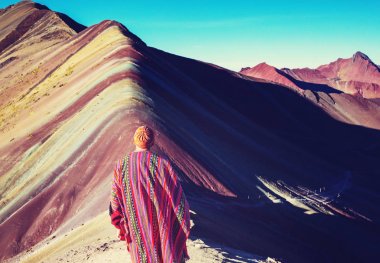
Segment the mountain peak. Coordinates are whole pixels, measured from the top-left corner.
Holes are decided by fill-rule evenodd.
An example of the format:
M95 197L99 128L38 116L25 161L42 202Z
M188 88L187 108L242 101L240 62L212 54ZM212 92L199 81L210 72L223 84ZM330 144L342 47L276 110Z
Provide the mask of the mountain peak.
M39 13L41 19L43 14L51 14L53 13L69 27L78 33L87 27L75 21L65 14L58 12L53 11L46 6L42 4L29 0L24 0L11 5L10 5L3 9L1 9L0 14L5 14L12 11L12 15L9 15L15 19L20 19L20 25L27 23L30 19L34 19Z
M30 6L40 10L50 10L47 6L40 4L30 0L24 0L19 2L18 2L12 5L10 5L6 8L18 7L25 6Z
M110 27L114 26L118 27L122 34L123 34L127 37L134 40L135 42L140 44L144 46L147 44L136 35L131 32L126 26L119 22L115 20L105 19L98 23L98 25L102 25L106 27Z
M357 51L353 56L352 58L354 63L357 59L360 59L370 61L370 58L366 55L363 53L359 51Z
M252 67L245 67L241 68L240 73L244 72L251 71L264 68L273 68L273 67L269 65L265 62L262 62Z

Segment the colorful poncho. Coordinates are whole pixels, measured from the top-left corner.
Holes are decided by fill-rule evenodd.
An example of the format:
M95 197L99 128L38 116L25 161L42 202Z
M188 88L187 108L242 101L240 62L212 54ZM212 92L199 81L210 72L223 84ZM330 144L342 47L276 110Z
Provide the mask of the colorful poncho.
M120 230L119 238L126 241L133 262L143 262L178 263L184 259L189 259L186 243L190 230L190 221L189 206L179 181L169 161L149 151L130 152L124 159L119 161L114 171L110 209L110 214L113 225Z

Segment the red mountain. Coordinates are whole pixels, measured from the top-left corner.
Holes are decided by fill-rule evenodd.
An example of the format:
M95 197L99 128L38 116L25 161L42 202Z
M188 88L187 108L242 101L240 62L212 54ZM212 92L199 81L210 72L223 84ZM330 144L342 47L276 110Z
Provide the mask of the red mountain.
M302 89L301 85L296 85L295 80L310 83L325 85L348 94L358 94L366 98L380 98L380 68L374 63L364 54L360 52L356 52L352 58L344 59L340 59L327 65L323 65L315 69L304 68L298 69L291 69L285 68L280 70L272 67L272 71L268 69L272 66L263 67L261 63L255 67L242 69L240 73L250 76L265 79L294 88L295 87Z
M272 81L274 83L281 84L288 87L295 89L296 91L300 91L301 89L292 81L290 77L280 71L276 68L269 65L264 62L263 62L251 68L245 68L240 71L242 74L256 78Z
M267 64L265 62L259 64L254 67L250 68L243 68L239 73L255 78L260 79L267 80L274 83L283 85L292 89L303 95L305 90L311 90L316 92L321 91L329 93L340 93L339 91L332 88L326 85L317 84L301 81L292 77L292 76L286 73L285 72Z
M356 52L352 58L344 59L340 59L327 65L323 65L314 70L304 69L294 69L286 72L295 78L301 80L315 83L326 84L337 89L349 94L353 94L357 93L366 98L380 98L380 68L370 60L367 56L360 52Z

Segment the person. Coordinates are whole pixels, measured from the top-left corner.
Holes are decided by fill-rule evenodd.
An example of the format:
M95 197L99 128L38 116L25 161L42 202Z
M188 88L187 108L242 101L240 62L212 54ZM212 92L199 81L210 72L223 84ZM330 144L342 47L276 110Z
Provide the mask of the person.
M186 244L190 231L190 218L189 205L180 183L178 177L169 160L150 151L154 143L154 133L148 126L139 126L136 131L133 138L136 146L135 150L127 154L123 159L118 161L114 170L111 197L109 209L112 224L119 230L119 238L126 241L128 250L131 256L132 262L142 262L182 263L190 258L187 251Z

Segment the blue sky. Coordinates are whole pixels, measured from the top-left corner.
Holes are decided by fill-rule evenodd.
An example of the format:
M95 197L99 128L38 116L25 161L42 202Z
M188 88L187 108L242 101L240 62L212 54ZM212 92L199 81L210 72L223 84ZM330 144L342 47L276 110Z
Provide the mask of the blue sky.
M380 64L380 1L329 0L311 1L260 1L254 0L238 1L209 0L177 1L170 0L162 1L139 1L117 0L113 1L83 0L41 0L36 2L46 5L52 10L64 13L86 26L92 25L106 19L118 20L149 45L172 53L213 63L234 70L247 66L253 66L261 62L266 62L277 67L313 67L333 61L340 57L345 58L360 50L369 56L375 63ZM0 0L1 8L18 1Z

